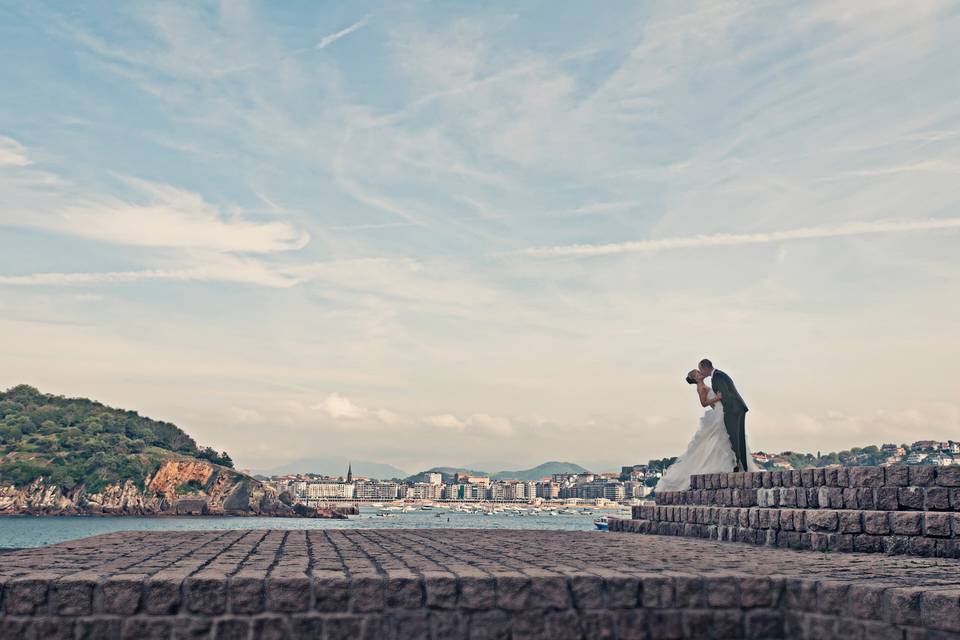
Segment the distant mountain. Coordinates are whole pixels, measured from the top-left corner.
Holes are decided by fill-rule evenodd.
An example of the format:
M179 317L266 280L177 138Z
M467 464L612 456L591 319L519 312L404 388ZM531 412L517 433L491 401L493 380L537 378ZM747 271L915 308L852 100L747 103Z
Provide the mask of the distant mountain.
M513 471L502 471L492 474L492 478L498 480L507 480L536 481L554 474L565 474L586 473L588 470L575 463L551 461L539 465L530 469Z
M490 476L493 480L505 480L536 481L557 473L584 473L588 471L579 465L572 463L551 461L539 465L530 469L513 471L501 471L493 473L476 470L452 467L435 467L404 479L408 482L425 482L428 473L441 473L444 483L449 482L455 474Z
M352 465L353 476L359 476L380 479L402 478L407 476L407 472L392 465L362 460L353 460L340 456L329 456L327 457L312 457L298 459L270 469L263 469L255 470L254 474L268 476L307 473L337 477L346 476L348 465Z

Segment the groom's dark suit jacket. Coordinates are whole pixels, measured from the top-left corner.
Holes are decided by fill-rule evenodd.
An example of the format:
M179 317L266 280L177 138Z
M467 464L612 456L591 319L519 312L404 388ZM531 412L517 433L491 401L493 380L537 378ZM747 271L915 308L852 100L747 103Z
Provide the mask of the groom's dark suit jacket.
M745 432L745 414L748 408L736 388L731 378L722 371L713 370L711 383L714 391L722 395L721 401L723 406L725 427L729 437L737 462L737 470L745 471L749 468Z
M736 414L741 413L746 413L748 408L743 399L738 392L733 381L726 373L715 369L712 374L711 386L716 393L722 394L722 403L725 414L730 413Z

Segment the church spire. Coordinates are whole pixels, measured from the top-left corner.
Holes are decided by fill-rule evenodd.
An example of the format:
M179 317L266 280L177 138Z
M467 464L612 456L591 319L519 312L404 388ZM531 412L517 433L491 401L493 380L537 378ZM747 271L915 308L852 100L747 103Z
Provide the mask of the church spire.
M352 475L352 463L348 463L348 471L346 479L347 484L348 483L352 483L353 476Z

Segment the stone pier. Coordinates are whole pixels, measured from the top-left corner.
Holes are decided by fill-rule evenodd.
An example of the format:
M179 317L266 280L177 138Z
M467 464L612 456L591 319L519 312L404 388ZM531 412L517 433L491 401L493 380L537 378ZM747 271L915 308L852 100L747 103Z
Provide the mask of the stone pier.
M960 636L960 561L943 559L859 554L825 554L679 538L638 536L625 533L433 529L429 530L353 530L170 532L127 532L0 555L0 638L21 640L106 638L323 639L514 639L769 638L933 640Z

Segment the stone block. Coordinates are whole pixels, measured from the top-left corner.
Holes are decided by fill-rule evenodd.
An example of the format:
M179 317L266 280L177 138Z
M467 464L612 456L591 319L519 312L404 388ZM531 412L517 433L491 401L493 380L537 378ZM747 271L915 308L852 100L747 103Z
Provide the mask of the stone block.
M254 614L264 611L264 581L262 573L249 571L245 571L231 576L228 581L229 605L230 612L241 614Z
M743 576L738 579L739 584L740 606L747 609L775 606L779 593L779 586L782 581L776 583L768 577L758 576Z
M946 538L951 536L951 521L953 518L953 514L947 513L932 513L928 512L924 514L924 524L923 532L925 536L942 537Z
M883 544L884 552L888 555L904 555L909 553L911 536L897 535L889 535L881 538Z
M812 611L816 610L817 598L817 584L815 581L801 578L786 578L784 585L784 598L787 609L799 611Z
M899 509L899 491L897 487L893 486L885 486L876 490L876 508L883 511L895 511Z
M173 618L172 640L209 640L212 628L212 621L210 617L188 616L178 616ZM114 638L117 636L107 636L107 638ZM318 636L306 636L313 638Z
M122 637L122 618L97 616L93 617L81 618L76 621L75 630L77 640L111 640ZM3 635L2 630L0 626L0 638L13 640L18 637L12 634L8 635ZM39 636L36 640L41 640L44 636ZM208 632L206 637L210 637Z
M825 486L825 470L822 468L813 468L813 486L818 487Z
M843 604L844 612L859 619L872 620L881 619L885 586L858 582L852 582L846 595L847 601Z
M848 509L859 509L858 496L859 489L847 487L842 490L843 500L843 508Z
M960 487L960 466L948 466L946 467L942 467L937 470L937 476L936 481L938 485L945 487Z
M868 510L876 509L876 502L875 495L876 489L870 488L859 488L857 497L859 509L870 509Z
M65 576L51 583L50 596L53 614L64 616L72 616L89 615L92 611L92 604L94 591L99 577L81 573Z
M746 612L744 617L745 633L745 637L750 639L773 638L780 638L784 636L784 617L781 611L766 609L760 609Z
M920 535L922 528L922 514L914 512L894 512L890 514L890 522L891 530L894 534L910 536Z
M925 510L932 511L946 511L950 509L949 490L945 487L927 487L924 492L925 496L924 505Z
M349 609L349 584L347 578L339 572L330 571L328 572L315 572L313 579L314 608L320 612L343 612Z
M670 573L673 585L673 592L668 601L658 597L658 603L666 601L679 608L704 608L706 600L702 579L698 576L685 574L676 574ZM642 602L645 606L646 590Z
M908 554L923 557L934 557L936 554L936 539L923 536L915 536L909 538Z
M530 600L530 579L525 575L518 573L516 574L504 574L495 576L497 606L502 609L512 611L519 611L527 608ZM636 606L636 591L634 591L633 602L632 606ZM628 579L633 581L636 590L636 580Z
M848 470L850 486L860 488L876 488L880 487L884 484L885 476L883 467L853 467Z
M362 637L364 630L364 618L367 616L342 614L340 615L333 615L325 617L323 622L326 640L355 640Z
M826 614L839 614L843 612L844 608L847 604L847 598L850 586L850 582L833 580L823 580L818 583L816 591L817 611Z
M828 487L839 487L837 470L838 472L838 467L833 467L825 469L825 485Z
M226 576L222 574L202 572L187 578L184 582L184 591L187 609L192 612L209 615L217 615L226 611L227 582Z
M186 577L186 573L175 572L173 573L159 573L147 579L144 584L144 607L147 613L154 615L164 615L176 613L181 606L181 585Z
M648 616L647 612L641 609L616 611L614 614L616 630L616 637L620 640L647 640L649 636L647 632L647 622ZM552 640L552 636L548 636Z
M466 637L467 631L467 619L458 611L432 611L430 614L430 632L432 638L461 638ZM548 619L545 615L543 624L547 624Z
M928 590L922 594L920 608L920 622L925 627L945 631L960 632L960 591L953 589L946 590Z
M213 640L247 640L250 633L250 622L248 618L231 617L217 619L213 625ZM189 607L189 597L187 601Z
M273 574L266 579L265 588L265 597L266 607L268 611L284 613L303 612L311 610L311 578L303 573L291 573L289 574ZM401 578L393 582L399 584L403 582Z
M35 638L45 640L73 640L75 636L76 620L68 618L35 618L30 620L24 634L29 638Z
M837 468L837 487L845 488L850 486L849 473L849 469L845 467Z
M391 611L382 618L382 626L380 631L371 633L368 629L364 630L364 637L373 640L379 640L384 637L405 638L412 640L430 640L430 616L428 611L417 609L409 610L397 609ZM529 624L530 616L520 619L521 624L525 622ZM543 622L541 618L538 625L542 630ZM524 636L519 637L543 637L541 636Z
M916 486L911 486L907 487L903 487L898 490L898 500L901 509L916 510L922 510L924 507L924 488Z
M324 630L324 618L316 613L289 615L289 624L292 640L312 640L323 638Z
M811 532L808 537L809 543L809 547L811 550L825 552L829 550L829 543L831 534L825 533Z
M136 616L123 619L120 637L124 640L167 640L171 637L173 626L171 621L167 619L144 616ZM263 637L265 640L270 636L256 636L259 638Z
M617 623L611 612L607 611L586 611L580 617L580 630L585 638L596 638L599 640L613 640L616 636ZM471 640L474 638L471 632ZM728 474L720 474L725 476Z
M932 466L909 466L909 485L921 487L931 486L936 484L936 468Z
M456 607L457 593L457 581L453 574L441 571L423 571L424 598L425 606L435 609L451 609Z
M886 621L901 625L917 625L920 621L920 606L922 594L925 589L914 587L888 588L884 593L884 613Z
M875 535L861 534L854 536L853 543L853 550L857 552L868 553L879 553L884 551L882 536Z
M838 516L836 511L832 510L816 510L806 514L806 526L808 530L816 532L829 532L836 531L838 526Z
M650 574L639 577L639 599L635 597L633 601L635 606L638 601L644 608L668 608L674 606L674 600L675 596L673 579L669 576L657 574ZM617 600L612 600L608 589L608 602L612 603L610 608L629 608L629 591L624 597Z
M144 583L143 576L135 575L129 576L120 575L106 577L99 586L99 594L100 612L121 615L131 615L137 612L140 606Z
M382 611L385 606L385 587L384 578L375 573L352 574L349 583L349 607L352 612L369 612ZM484 600L479 608L487 608L493 605L493 590L492 579L484 577L489 589L481 589L477 597L481 598L485 597L489 598L489 602ZM465 580L464 596L471 592L469 587L473 586L470 580ZM471 607L470 602L465 605Z
M862 531L861 511L849 510L851 511L839 511L839 525L838 532L846 534L856 534Z
M510 614L496 610L488 610L486 611L478 611L470 614L468 636L470 640L507 640L510 636Z
M832 534L827 534L828 538L827 549L832 552L853 552L853 534L830 533Z
M909 467L902 465L893 465L885 468L885 485L894 486L900 487L909 485Z
M733 576L710 575L704 577L704 588L706 595L708 606L712 608L731 608L740 606L739 597L739 589L738 578Z
M4 590L4 603L7 614L22 615L33 615L42 611L47 603L48 590L50 581L56 578L55 576L44 574L27 575L10 579L7 583Z
M813 487L814 483L813 476L814 476L812 468L808 468L800 470L801 480L801 486L806 488Z
M544 576L531 576L530 581L530 607L538 609L550 608L555 609L565 609L572 606L571 596L567 580L564 576L556 575L546 575Z
M866 533L874 535L888 535L890 532L890 525L887 512L883 511L863 511L863 526Z

